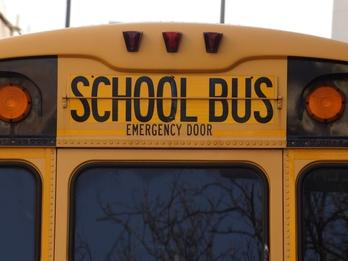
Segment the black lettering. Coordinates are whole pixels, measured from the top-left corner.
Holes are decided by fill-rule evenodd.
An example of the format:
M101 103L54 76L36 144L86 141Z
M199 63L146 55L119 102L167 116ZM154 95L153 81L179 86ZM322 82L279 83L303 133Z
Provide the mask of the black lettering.
M207 136L212 136L212 125L211 124L207 124Z
M209 121L212 122L222 122L226 120L228 115L228 104L226 99L210 99L209 102ZM220 97L222 97L226 98L227 96L227 84L225 80L220 78L210 78L209 81L209 97L211 98ZM216 103L221 103L222 107L222 114L220 115L216 115ZM216 89L217 85L221 85L221 95L219 96L216 93Z
M168 76L161 78L158 84L157 93L157 111L159 119L164 122L170 122L174 120L175 120L175 116L177 111L177 88L176 83L174 77L171 77ZM164 100L163 101L164 88L166 84L167 83L168 83L170 87L172 100L171 98L171 101L170 112L168 116L164 115L164 108L163 104Z
M144 123L146 124L126 124L126 132L127 136L180 136L181 132L182 124L150 124ZM195 135L199 135L200 131L202 133L206 133L206 126L209 126L204 124L200 125L199 124L195 124L194 131L195 131ZM190 126L192 130L194 129ZM203 135L205 134L200 134Z
M135 135L139 135L139 125L137 124L132 124L132 134L133 136L135 132Z
M163 136L163 127L162 129L163 125L162 124L158 124L157 128L158 126L157 132L158 130L158 135L161 136Z
M150 130L151 132L151 125L147 124L146 127L146 132L145 130L146 136L150 136L151 134Z
M164 136L169 136L170 126L169 124L165 124L164 127Z
M152 131L151 135L153 136L157 136L157 124L153 124L151 125L152 127Z
M186 134L187 136L191 136L192 134L192 125L190 124L188 124L186 128Z
M197 124L193 124L193 132L194 136L198 136L199 130L199 125Z
M76 97L81 97L79 99L83 107L83 113L82 115L78 115L77 110L71 110L71 116L75 121L79 122L83 122L87 120L89 118L90 114L90 107L87 99L86 98L82 98L83 96L81 92L79 91L78 86L81 82L82 86L89 87L89 83L88 79L82 76L78 76L74 78L71 83L71 89L73 93Z
M186 89L187 83L186 78L181 78L180 81L180 98L181 96L180 103L180 121L183 122L197 122L197 116L188 116L187 113L187 108Z
M181 134L181 130L182 124L176 124L176 127L178 131L178 136L182 135Z
M109 79L103 76L100 76L94 80L92 88L92 97L93 97L91 102L92 106L92 113L95 120L99 122L103 122L108 120L110 116L110 111L105 111L103 115L100 115L98 111L98 90L100 83L102 83L106 85L110 85L110 83Z
M119 94L118 85L118 78L113 76L112 81L112 94L113 98L112 103L112 121L118 121L118 105L120 100L125 100L126 106L125 115L126 121L130 121L132 120L131 105L131 99L130 101L131 93L131 80L133 80L129 77L126 77L126 93L125 95L121 95ZM120 99L123 98L125 99Z
M134 105L134 110L135 116L137 120L143 122L147 122L151 120L153 116L154 110L154 86L152 81L150 77L145 76L141 76L143 77L138 78L135 84L134 91L134 98L135 96ZM141 109L140 105L141 101L139 98L140 98L141 88L142 86L146 86L148 91L148 98L149 96L148 102L147 113L144 115L141 114Z
M131 124L127 124L126 127L126 132L127 136L131 136L132 135L131 130Z
M139 124L139 134L140 136L144 136L144 124Z
M255 111L254 114L255 119L259 122L262 123L266 123L270 121L273 117L273 108L271 103L270 100L266 99L261 100L264 104L266 108L267 112L265 116L263 117L262 117L260 112L259 111ZM255 89L256 95L260 98L266 98L266 95L262 92L261 87L262 83L266 85L266 87L271 88L273 87L272 82L269 78L265 77L260 77L262 78L258 78L255 83Z
M246 86L245 87L245 115L241 117L238 114L238 78L232 78L232 116L235 121L239 123L243 123L247 122L250 118L251 114L251 100L247 98L251 98L251 82L252 78L246 78L245 81Z

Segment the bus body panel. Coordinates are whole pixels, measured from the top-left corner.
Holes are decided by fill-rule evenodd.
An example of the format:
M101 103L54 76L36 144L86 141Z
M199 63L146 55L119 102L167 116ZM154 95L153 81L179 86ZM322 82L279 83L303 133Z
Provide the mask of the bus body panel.
M245 61L232 69L222 73L186 73L168 74L156 72L133 73L116 71L95 60L84 58L69 58L59 57L58 115L57 143L59 147L78 146L83 143L93 147L184 147L230 148L241 147L284 147L286 136L286 102L287 62L283 59L270 59ZM165 128L170 128L166 133Z
M299 228L300 227L299 214L304 210L299 207L299 188L300 180L307 171L307 170L320 165L328 165L333 166L338 165L347 164L348 160L348 152L340 149L321 149L288 149L284 150L284 220L285 224L284 235L284 260L299 260L300 253L299 248L300 250L298 239L300 235Z
M37 237L38 241L34 244L39 244L38 249L39 250L38 257L42 260L54 261L54 259L55 223L55 204L56 196L55 192L56 188L56 150L52 148L5 148L0 149L0 166L17 166L27 168L38 174L39 183L41 183L40 195L37 199L38 215L40 217L34 216L30 218L40 221L36 230ZM24 204L23 208L27 207Z

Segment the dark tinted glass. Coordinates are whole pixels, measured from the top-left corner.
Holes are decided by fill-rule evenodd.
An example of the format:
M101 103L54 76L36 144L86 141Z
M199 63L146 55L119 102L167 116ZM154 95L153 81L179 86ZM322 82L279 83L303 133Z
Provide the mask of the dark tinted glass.
M266 226L265 213L267 198L266 185L264 180L254 169L241 167L235 168L141 168L109 167L98 168L94 167L84 171L76 178L72 197L74 209L71 255L74 261L109 260L177 260L263 260L264 251L266 247Z
M329 261L348 260L348 167L332 166L323 166L312 170L304 176L301 183L300 194L300 216L301 232L300 245L302 260L311 261Z
M27 169L19 167L0 167L0 207L1 211L0 218L0 260L12 260L16 261L31 260L37 260L37 248L39 244L36 231L38 222L36 218L38 218L37 213L38 209L36 201L38 198L38 182L35 176Z

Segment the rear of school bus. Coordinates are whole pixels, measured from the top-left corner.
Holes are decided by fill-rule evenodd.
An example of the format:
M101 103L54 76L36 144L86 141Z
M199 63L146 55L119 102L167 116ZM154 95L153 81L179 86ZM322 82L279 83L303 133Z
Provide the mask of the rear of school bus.
M348 45L324 39L276 31L217 25L183 24L120 24L90 28L72 29L5 39L0 42L0 188L1 215L0 260L239 260L347 260L348 154L346 98L348 94Z

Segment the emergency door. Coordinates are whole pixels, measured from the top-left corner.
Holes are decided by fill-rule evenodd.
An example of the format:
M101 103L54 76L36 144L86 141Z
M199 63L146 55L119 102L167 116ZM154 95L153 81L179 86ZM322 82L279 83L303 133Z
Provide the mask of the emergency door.
M240 258L248 257L254 260L282 260L283 253L282 220L282 150L176 150L106 149L58 149L56 248L56 260L102 260L106 258L117 260L132 258L136 260L180 260L209 257Z

